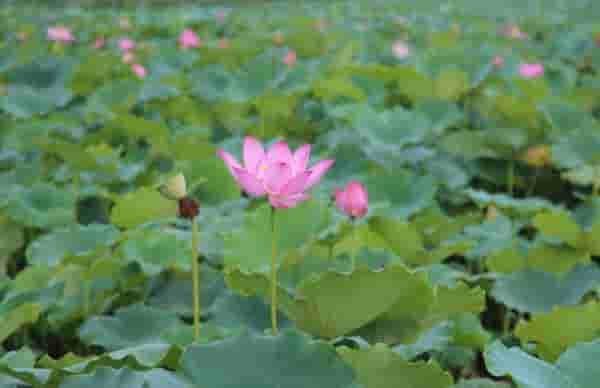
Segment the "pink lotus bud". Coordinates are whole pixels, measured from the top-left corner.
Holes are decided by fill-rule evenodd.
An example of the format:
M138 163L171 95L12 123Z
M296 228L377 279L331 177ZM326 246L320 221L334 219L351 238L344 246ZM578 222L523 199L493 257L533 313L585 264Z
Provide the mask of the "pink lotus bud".
M133 71L138 78L145 78L147 72L146 71L145 67L139 64L134 64L131 66Z
M534 79L540 77L544 75L544 65L537 63L527 63L519 65L519 73L523 78L530 79Z
M123 51L127 51L134 50L136 46L135 41L129 38L123 38L119 40L118 44L119 48Z
M47 32L47 36L49 40L57 42L66 43L72 43L75 39L71 32L71 30L65 27L61 26L56 27L52 27L48 28Z
M197 35L193 30L189 29L186 29L180 34L179 39L179 43L180 47L185 49L192 48L196 48L200 47L201 43L200 40Z
M336 207L349 216L355 218L360 218L365 216L368 211L368 194L363 184L357 181L350 181L344 191L336 187L335 195Z
M283 63L290 67L294 66L296 64L297 58L296 52L294 50L290 50L285 56L283 59Z
M504 66L505 61L503 57L501 56L495 56L493 60L493 63L495 67L500 68Z
M397 59L403 59L407 58L410 54L410 48L402 41L397 40L399 41L395 41L392 45L392 51L394 55Z
M94 47L97 49L101 49L105 47L106 43L106 41L105 39L100 37L101 38L97 38L95 41Z

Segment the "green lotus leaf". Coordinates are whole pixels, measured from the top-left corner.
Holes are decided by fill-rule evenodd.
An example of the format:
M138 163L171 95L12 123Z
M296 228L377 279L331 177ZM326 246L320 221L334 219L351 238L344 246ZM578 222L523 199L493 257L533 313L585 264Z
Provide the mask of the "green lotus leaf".
M339 355L355 369L358 380L365 388L385 388L391 386L401 388L441 388L450 387L453 381L450 375L433 362L413 362L407 361L384 344L377 344L369 349L355 350L344 347L338 349Z
M116 225L123 228L130 228L152 221L159 221L177 216L177 202L169 200L160 194L158 190L146 187L126 194L118 198L111 212L111 222Z
M354 372L336 353L334 348L327 343L311 339L305 335L292 331L285 331L276 336L244 335L236 338L188 347L181 358L181 369L194 385L199 387L230 388L274 388L278 387L301 388L319 388L323 387L338 388L354 387Z
M547 313L557 306L578 304L586 293L598 287L600 283L600 270L592 265L578 265L565 274L555 274L532 270L520 271L500 276L491 291L491 295L500 302L518 311L536 313Z
M55 230L39 238L31 243L27 248L26 255L29 262L33 264L42 264L50 266L55 266L60 264L62 260L69 258L83 258L102 253L112 246L117 240L119 236L119 231L111 225L92 224L84 226L75 224Z
M144 371L136 371L125 367L120 369L114 369L106 367L97 369L92 374L77 375L66 377L60 385L60 388L81 388L93 386L111 388L162 388L175 387L190 388L193 386L184 379L171 372L161 369L152 369Z

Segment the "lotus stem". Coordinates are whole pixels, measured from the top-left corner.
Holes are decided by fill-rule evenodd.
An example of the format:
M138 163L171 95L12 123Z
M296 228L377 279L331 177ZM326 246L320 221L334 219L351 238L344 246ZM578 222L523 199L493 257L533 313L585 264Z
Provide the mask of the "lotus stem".
M353 272L356 268L356 259L358 251L359 245L359 239L358 228L356 224L354 218L352 221L353 229L352 234L353 232L353 245L351 255L351 271Z
M272 237L272 246L271 269L271 318L273 336L278 334L277 307L277 233L275 219L276 210L272 207L271 215Z
M199 243L199 233L198 226L195 217L191 219L192 227L192 253L191 257L192 261L192 270L193 292L193 336L196 343L199 340L200 332L200 287L198 255Z
M508 171L508 175L507 179L508 183L508 189L510 196L513 196L514 192L514 188L515 168L515 163L513 157L509 162Z

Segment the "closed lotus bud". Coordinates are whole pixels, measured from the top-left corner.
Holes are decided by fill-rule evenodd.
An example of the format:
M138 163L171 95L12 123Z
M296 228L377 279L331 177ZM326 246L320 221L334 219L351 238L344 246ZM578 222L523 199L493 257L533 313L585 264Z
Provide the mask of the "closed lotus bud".
M187 219L194 219L199 213L199 205L196 200L186 197L179 200L178 201L179 208L178 211L180 217Z
M357 181L350 181L344 190L337 188L335 194L336 207L341 211L353 218L360 218L366 215L368 211L368 194L363 184Z
M185 178L183 174L179 173L170 179L166 184L161 186L159 190L161 194L170 199L175 200L181 200L187 196L187 189L186 182Z

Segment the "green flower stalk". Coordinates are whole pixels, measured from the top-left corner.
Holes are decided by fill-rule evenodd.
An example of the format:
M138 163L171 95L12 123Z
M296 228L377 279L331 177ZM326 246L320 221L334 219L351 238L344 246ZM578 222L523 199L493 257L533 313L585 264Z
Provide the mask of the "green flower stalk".
M165 185L159 188L160 192L166 197L178 201L178 213L179 217L189 220L191 224L191 257L192 271L193 293L193 337L195 342L199 341L200 333L200 272L198 260L199 244L199 233L198 224L196 218L199 212L199 207L198 203L187 195L187 191L185 179L181 173L174 177Z
M274 336L278 333L278 328L277 313L278 309L277 302L277 241L277 235L275 219L276 209L272 207L271 215L272 237L272 246L271 269L271 316L272 330Z

